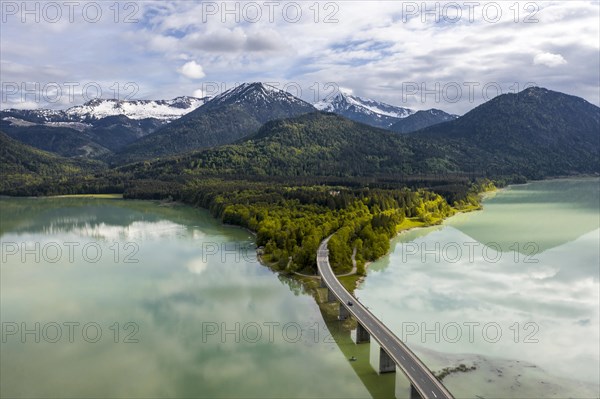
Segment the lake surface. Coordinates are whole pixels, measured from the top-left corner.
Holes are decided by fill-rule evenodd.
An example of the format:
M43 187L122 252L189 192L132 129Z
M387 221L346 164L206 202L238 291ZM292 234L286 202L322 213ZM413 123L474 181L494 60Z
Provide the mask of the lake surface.
M598 397L600 384L599 286L600 244L599 179L569 179L533 183L511 187L487 198L483 211L458 215L447 220L442 226L405 232L393 240L391 253L368 267L368 276L356 292L361 301L403 339L434 370L464 364L477 370L452 374L443 381L457 397L567 397Z
M182 206L168 207L151 202L71 198L48 198L44 199L0 199L2 256L0 272L2 339L0 358L1 397L261 397L369 397L369 393L354 372L345 356L330 338L316 303L297 283L277 276L257 261L252 236L245 230L223 226L206 212Z
M155 202L76 198L49 198L41 199L0 199L0 233L2 261L0 271L2 342L0 349L1 397L261 397L369 397L373 395L408 397L408 384L401 374L376 376L369 364L378 345L355 345L334 321L328 324L339 344L333 342L314 299L296 282L274 274L256 260L253 237L245 230L221 225L206 212L183 206L164 206ZM391 254L370 265L367 278L355 294L403 339L434 371L463 364L476 370L448 375L443 381L456 397L598 397L600 220L598 179L538 182L503 190L485 200L485 211L454 216L441 226L405 232L393 241Z

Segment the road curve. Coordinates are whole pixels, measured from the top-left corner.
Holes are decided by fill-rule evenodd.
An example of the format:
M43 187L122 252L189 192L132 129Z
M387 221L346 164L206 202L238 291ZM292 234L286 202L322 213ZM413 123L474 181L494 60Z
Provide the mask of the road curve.
M340 306L345 306L355 319L359 322L390 356L406 375L422 398L440 399L445 398L454 398L451 394L443 385L410 349L390 330L347 291L335 276L329 263L327 246L330 236L321 243L317 252L317 264L320 276L341 303ZM346 305L350 301L352 306Z

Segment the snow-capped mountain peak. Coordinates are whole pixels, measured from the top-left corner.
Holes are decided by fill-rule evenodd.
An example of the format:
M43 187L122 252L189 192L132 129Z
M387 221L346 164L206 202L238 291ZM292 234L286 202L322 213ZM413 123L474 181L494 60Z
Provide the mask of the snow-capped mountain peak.
M318 102L314 105L318 110L335 113L356 121L378 127L387 128L399 120L412 115L415 111L411 109L395 106L378 101L359 97L342 91L340 91L335 95Z
M123 115L131 119L137 120L151 118L168 121L179 118L185 114L190 112L204 104L208 98L198 98L186 96L182 96L169 100L126 100L104 99L94 99L89 101L82 105L71 107L64 112L69 116L84 119L100 119L109 116Z
M320 111L329 112L333 112L338 109L346 108L348 104L346 100L344 95L340 92L330 98L326 98L314 104L313 103L314 107Z
M335 95L314 104L315 108L324 111L333 112L347 110L354 107L356 112L361 112L366 114L371 113L396 118L404 118L416 112L411 109L395 106L378 101L355 96L351 94L340 91Z
M211 105L216 105L233 104L247 102L257 104L270 104L274 102L280 102L306 106L311 106L311 105L287 92L270 85L260 82L255 82L251 83L243 83L216 96L210 101Z

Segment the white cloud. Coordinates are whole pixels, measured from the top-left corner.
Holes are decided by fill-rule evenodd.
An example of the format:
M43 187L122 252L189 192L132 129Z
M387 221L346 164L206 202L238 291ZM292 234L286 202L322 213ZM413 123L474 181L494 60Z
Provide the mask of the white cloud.
M540 53L536 54L533 60L534 65L544 65L551 68L562 65L567 64L567 62L562 55L547 52L545 53Z
M11 102L2 103L2 109L6 108L7 109L11 108L15 109L19 109L26 110L36 109L40 107L40 105L38 102L30 101L22 101L24 102L20 102L10 103Z
M206 76L201 65L192 60L184 64L178 71L183 75L189 78L194 79L200 79Z
M194 97L201 98L205 97L205 93L203 89L201 88L199 88L194 91L192 95Z
M487 99L481 88L498 83L504 93L532 82L539 86L580 96L598 104L598 73L600 41L600 8L589 2L543 2L535 16L539 23L524 23L527 13L521 12L519 23L515 23L512 2L500 2L503 18L497 23L489 23L482 16L483 6L475 7L474 22L468 22L469 11L464 9L460 23L436 23L430 15L424 23L420 17L403 20L401 3L388 1L376 2L340 2L335 17L338 23L324 23L324 19L332 10L321 8L318 24L310 3L301 3L304 19L293 24L281 17L281 6L270 23L268 10L263 10L263 18L257 23L236 22L230 15L224 23L220 13L203 22L202 2L140 2L139 24L115 24L112 17L91 25L81 19L57 29L42 23L22 24L19 16L13 16L3 25L0 40L1 82L39 82L42 87L48 82L79 82L75 97L69 105L82 104L82 87L89 82L101 82L104 96L112 96L114 86L122 89L129 82L134 82L139 89L134 98L161 99L191 94L200 84L189 85L189 79L204 79L207 74L211 81L228 88L239 82L260 80L279 83L278 88L293 83L300 86L303 100L317 101L330 94L328 83L352 89L354 94L416 109L441 108L448 112L463 114ZM426 86L424 92L446 84L457 84L464 89L458 102L437 101L434 95L406 95L403 85L412 83ZM60 103L44 104L43 97L41 106L62 107ZM472 98L467 84L475 84ZM106 16L113 16L106 3Z

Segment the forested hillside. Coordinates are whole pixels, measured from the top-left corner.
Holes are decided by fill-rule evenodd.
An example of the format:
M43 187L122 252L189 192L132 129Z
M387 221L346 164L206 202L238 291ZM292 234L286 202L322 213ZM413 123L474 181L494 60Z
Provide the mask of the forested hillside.
M93 179L93 173L102 169L103 165L98 162L84 160L63 158L53 154L33 148L13 139L0 131L0 173L2 177L0 181L0 194L29 195L46 195L55 193L57 186L64 185L73 179Z

